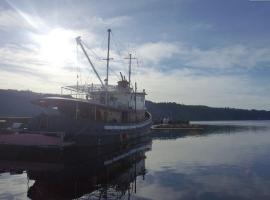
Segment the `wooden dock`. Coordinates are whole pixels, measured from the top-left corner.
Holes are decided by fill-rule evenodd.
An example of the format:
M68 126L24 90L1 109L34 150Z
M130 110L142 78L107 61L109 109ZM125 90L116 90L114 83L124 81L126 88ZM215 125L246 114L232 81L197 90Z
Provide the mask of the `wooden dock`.
M186 126L188 125L183 126L179 125L175 124L177 125L175 125L159 124L155 125L153 125L151 126L151 130L203 130L203 127L194 126L190 125Z

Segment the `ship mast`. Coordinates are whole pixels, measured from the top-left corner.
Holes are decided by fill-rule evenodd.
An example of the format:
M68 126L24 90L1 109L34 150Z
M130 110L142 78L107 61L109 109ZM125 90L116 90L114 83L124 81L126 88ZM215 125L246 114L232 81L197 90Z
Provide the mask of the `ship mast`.
M106 77L106 81L105 79L106 83L106 105L108 105L108 80L109 76L108 78L109 74L109 64L110 56L109 58L110 54L110 39L111 29L108 29L108 40L107 55L107 60L106 58L107 62L107 66Z
M110 53L110 39L111 29L108 29L108 40L107 55L107 60L106 58L107 62L107 66L106 79L106 85L108 88L108 83L109 69L109 63L110 57L109 59Z
M124 59L129 59L129 69L128 73L129 77L128 76L129 88L131 85L131 60L133 59L137 59L134 57L132 57L132 54L129 54L129 57Z

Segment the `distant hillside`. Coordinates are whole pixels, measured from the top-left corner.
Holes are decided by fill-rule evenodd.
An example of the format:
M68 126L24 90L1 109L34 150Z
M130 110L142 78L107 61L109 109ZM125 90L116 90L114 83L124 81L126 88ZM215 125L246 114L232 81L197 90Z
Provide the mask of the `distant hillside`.
M266 120L270 119L270 111L253 110L249 110L228 108L215 108L204 106L189 105L185 105L173 103L155 103L147 100L146 105L148 109L152 114L154 120L159 120L164 117L168 117L172 118L176 120L195 120L193 121L202 120ZM31 101L45 95L48 96L50 95L48 94L35 93L30 91L4 90L0 90L0 116L33 116L41 112L41 108L32 104L31 105Z
M28 117L34 116L42 112L42 108L31 103L31 101L39 98L43 96L55 96L55 94L49 94L37 93L30 91L5 90L1 89L0 90L0 117L7 116L11 117L15 116Z
M152 114L154 120L159 120L165 117L169 117L176 120L185 120L198 121L207 120L205 121L212 120L270 120L270 111L258 110L250 110L230 108L215 108L206 106L196 105L185 105L173 103L156 103L148 101L146 105L148 109Z
M41 108L32 104L31 105L31 100L37 99L38 98L42 96L42 94L35 93L30 91L26 91L8 90L0 90L0 116L32 116L41 112Z

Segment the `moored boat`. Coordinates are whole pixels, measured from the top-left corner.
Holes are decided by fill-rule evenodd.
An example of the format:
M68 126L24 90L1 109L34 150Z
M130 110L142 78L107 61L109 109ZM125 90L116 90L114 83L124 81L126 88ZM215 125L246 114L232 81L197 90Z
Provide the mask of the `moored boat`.
M95 146L96 145L103 145L115 143L123 143L128 140L136 139L145 136L150 128L152 123L152 118L150 113L146 111L145 102L146 91L137 92L137 82L133 87L131 81L131 62L132 56L130 56L128 80L120 73L121 77L116 85L109 85L109 67L110 37L111 31L109 28L108 33L107 69L107 75L104 83L102 80L86 51L80 37L76 38L77 45L80 46L95 74L100 82L100 84L94 84L78 85L80 84L62 87L60 92L68 91L72 93L71 95L48 97L44 97L33 101L32 103L43 108L43 112L29 121L28 128L11 135L0 136L0 144L9 145L26 145L52 147L57 146L62 147L68 144Z

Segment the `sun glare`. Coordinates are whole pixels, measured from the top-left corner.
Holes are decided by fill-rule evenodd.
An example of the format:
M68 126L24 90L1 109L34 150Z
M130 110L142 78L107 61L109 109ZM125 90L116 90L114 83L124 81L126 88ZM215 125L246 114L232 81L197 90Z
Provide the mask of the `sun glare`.
M36 36L35 38L39 46L40 50L40 55L41 59L45 61L58 66L62 66L70 62L74 62L76 57L75 46L75 39L76 35L74 32L67 30L58 28L52 30L46 34Z

